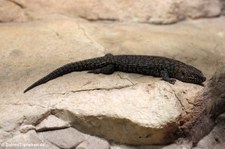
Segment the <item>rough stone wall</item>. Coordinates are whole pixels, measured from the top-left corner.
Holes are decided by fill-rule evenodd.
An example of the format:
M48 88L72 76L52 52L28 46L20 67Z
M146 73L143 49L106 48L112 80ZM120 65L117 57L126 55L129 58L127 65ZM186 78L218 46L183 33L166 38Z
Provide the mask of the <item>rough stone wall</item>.
M185 19L195 19L212 17L216 17L225 14L225 0L196 0L192 1L188 0L159 0L155 1L143 0L135 1L137 0L115 0L111 1L99 0L47 0L49 1L41 0L34 0L30 1L24 0L0 0L0 22L23 21L37 19L41 16L54 13L61 14L74 17L78 16L86 19L95 21L102 20L121 21L140 22L158 24L169 24L178 22Z

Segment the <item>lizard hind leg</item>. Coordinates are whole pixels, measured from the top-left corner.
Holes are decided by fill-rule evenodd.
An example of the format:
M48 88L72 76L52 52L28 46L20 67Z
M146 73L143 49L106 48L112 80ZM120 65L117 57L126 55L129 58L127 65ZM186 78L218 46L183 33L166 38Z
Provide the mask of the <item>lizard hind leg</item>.
M114 73L115 69L115 66L111 64L109 65L108 65L104 67L91 70L88 71L88 73L92 73L97 74L101 73L104 74L109 74L107 75Z

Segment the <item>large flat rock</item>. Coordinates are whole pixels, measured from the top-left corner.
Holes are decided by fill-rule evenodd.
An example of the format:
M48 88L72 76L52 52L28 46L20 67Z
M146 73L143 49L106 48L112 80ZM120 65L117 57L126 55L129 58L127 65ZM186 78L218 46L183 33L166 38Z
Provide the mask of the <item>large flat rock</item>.
M158 78L136 74L129 74L117 72L111 75L96 75L83 72L72 73L49 82L32 90L25 94L22 92L26 87L52 70L64 64L71 62L104 55L109 52L115 54L135 54L158 55L174 58L195 66L203 71L208 79L220 65L224 65L224 60L225 54L223 51L225 47L224 39L225 31L224 18L216 19L213 22L205 20L184 22L173 26L164 26L164 27L149 25L96 23L90 23L83 20L73 19L60 16L53 16L49 18L27 23L10 23L0 24L0 36L5 37L0 40L0 51L1 55L0 72L0 83L1 87L0 102L1 117L0 124L1 127L0 136L2 142L14 136L22 125L38 125L44 119L50 115L54 115L61 119L69 122L71 126L82 132L97 136L117 142L131 144L163 144L172 142L176 136L174 133L179 126L178 120L193 107L194 98L203 87L178 81L174 86Z
M20 0L1 0L0 7L1 5L0 14L0 21L5 22L16 21L18 22L37 19L41 17L40 16L48 14L63 14L72 17L76 17L78 16L85 19L95 21L107 20L112 21L123 21L148 23L161 24L169 24L178 22L188 18L194 19L203 18L216 17L225 14L225 0L199 0L195 1L179 0L159 0L155 1L143 0L135 1L137 0L118 0L114 1L96 0L66 0L68 1L60 0L56 1L52 0L46 1L34 0L30 1Z

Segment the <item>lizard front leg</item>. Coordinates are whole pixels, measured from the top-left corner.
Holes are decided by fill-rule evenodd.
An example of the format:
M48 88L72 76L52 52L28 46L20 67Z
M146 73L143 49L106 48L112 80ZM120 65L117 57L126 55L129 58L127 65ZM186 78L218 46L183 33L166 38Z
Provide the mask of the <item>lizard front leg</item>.
M177 79L171 78L170 79L169 74L167 70L163 70L160 72L160 76L162 77L162 80L166 81L172 84L175 84L176 80Z

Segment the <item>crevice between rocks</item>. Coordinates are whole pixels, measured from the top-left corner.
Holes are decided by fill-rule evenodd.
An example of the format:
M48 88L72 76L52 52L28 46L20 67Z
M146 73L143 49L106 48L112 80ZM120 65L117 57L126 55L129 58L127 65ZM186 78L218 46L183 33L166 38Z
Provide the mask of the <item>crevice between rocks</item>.
M118 22L121 21L117 18L104 18L100 17L96 18L90 18L85 16L79 15L79 17L85 20L92 22L103 21L114 22Z
M25 6L22 4L14 0L6 0L14 4L22 9L25 9Z
M100 88L86 89L74 90L69 91L73 93L82 92L97 91L109 91L113 90L120 89L128 88L134 86L134 84L130 85L119 86L110 88Z
M82 27L78 22L78 27L83 33L86 38L95 45L98 45L96 46L100 48L97 49L102 51L100 52L103 52L105 55L106 53L105 54L106 48L100 44L90 37L84 27Z
M55 128L48 128L44 129L36 130L36 132L45 132L58 130L63 129L70 128L67 126L63 127L57 128L53 127Z
M87 92L96 91L109 91L114 90L123 89L135 86L137 84L134 84L130 85L118 86L109 88L105 88L101 87L103 88L99 87L100 88L96 87L96 88L85 89L71 90L66 92L58 93L53 93L43 94L46 95L52 95L56 94L61 95L65 95L71 93Z

